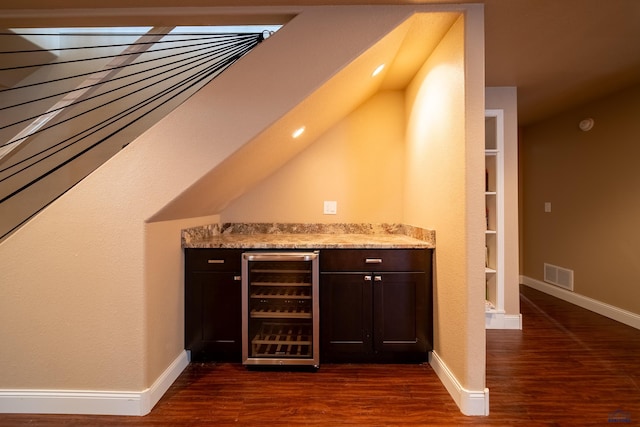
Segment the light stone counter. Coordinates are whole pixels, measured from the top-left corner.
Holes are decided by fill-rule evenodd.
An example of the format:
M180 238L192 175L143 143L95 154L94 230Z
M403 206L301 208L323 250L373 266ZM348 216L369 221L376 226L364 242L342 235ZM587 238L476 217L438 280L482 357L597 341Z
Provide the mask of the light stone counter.
M344 248L435 248L435 231L399 224L317 224L241 223L229 223L208 225L182 230L182 248L236 248L259 249L311 249Z

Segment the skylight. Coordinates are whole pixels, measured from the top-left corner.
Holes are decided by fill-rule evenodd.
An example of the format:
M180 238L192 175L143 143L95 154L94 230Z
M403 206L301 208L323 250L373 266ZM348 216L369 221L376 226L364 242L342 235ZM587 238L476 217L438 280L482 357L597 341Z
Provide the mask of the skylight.
M89 33L110 34L126 33L137 34L144 34L150 31L154 27L148 26L141 26L137 27L71 27L49 28L14 28L10 30L20 35L37 34L85 34ZM281 28L281 25L242 25L240 26L176 26L168 34L176 34L227 33L256 33L266 31L271 32L275 32Z

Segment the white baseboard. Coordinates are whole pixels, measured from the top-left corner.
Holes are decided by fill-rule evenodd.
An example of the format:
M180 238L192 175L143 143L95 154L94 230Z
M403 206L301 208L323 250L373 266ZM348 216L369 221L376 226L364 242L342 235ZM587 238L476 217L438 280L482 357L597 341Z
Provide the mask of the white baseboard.
M115 415L131 415L140 416L148 414L158 401L189 363L187 354L184 350L149 388L140 392L67 390L4 390L0 389L0 413L67 414Z
M628 311L588 297L555 286L526 276L521 276L520 283L576 305L627 325L640 330L640 315Z
M140 414L138 415L145 415L149 413L183 371L188 365L190 360L190 354L183 350L179 355L151 386L151 387L143 392L145 398L142 402Z
M460 383L444 362L434 350L430 353L429 363L463 414L471 416L482 416L489 415L489 388L479 391L474 391L466 390Z
M521 314L512 315L499 312L485 312L485 329L522 329L522 318Z

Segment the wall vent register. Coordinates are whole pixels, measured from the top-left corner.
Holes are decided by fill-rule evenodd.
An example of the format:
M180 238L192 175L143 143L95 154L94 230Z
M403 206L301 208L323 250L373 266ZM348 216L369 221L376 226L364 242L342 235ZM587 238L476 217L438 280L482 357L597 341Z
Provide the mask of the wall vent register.
M310 365L319 368L319 312L318 285L319 275L318 252L244 252L242 259L242 360L244 365Z
M546 263L544 263L544 281L573 292L574 281L573 274L573 270L568 269L560 267Z

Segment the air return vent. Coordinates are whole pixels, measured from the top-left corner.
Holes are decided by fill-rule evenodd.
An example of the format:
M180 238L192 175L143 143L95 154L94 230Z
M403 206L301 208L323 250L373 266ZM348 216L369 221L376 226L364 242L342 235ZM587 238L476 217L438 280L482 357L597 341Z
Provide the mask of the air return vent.
M571 270L560 267L545 263L544 266L544 281L568 290L573 292L573 270Z

